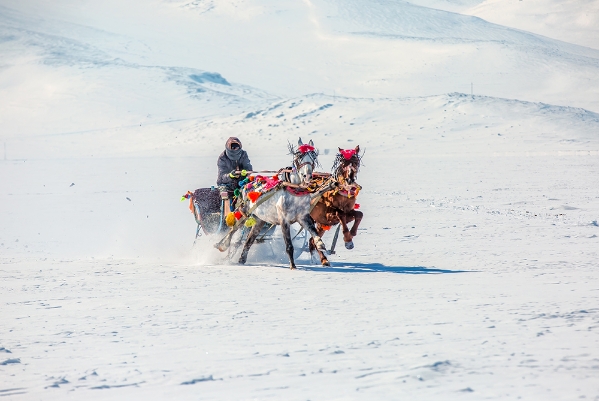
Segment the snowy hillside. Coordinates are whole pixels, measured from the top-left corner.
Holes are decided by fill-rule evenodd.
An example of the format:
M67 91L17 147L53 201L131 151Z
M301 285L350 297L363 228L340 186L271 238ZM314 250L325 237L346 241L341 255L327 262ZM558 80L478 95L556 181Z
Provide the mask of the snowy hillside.
M529 1L515 0L506 1L494 0L409 0L404 3L436 10L479 17L488 22L523 31L544 36L564 42L575 44L596 49L599 47L599 36L597 30L599 14L599 2L595 0L563 1L549 0L533 0Z
M326 0L299 2L259 1L165 1L135 6L135 2L110 1L104 5L89 1L79 7L68 7L69 0L62 0L27 11L37 14L62 35L73 35L55 26L65 20L78 26L83 21L97 30L87 41L112 56L139 64L196 68L221 74L230 83L241 83L284 97L318 93L356 97L413 97L455 92L470 93L473 87L474 94L581 107L597 111L599 64L599 50L566 43L488 22L479 18L398 1L380 0L371 2Z
M164 124L181 120L198 119L223 113L224 108L236 112L265 99L272 101L276 97L243 85L232 84L219 74L193 68L143 64L127 61L123 54L131 45L128 38L73 24L59 24L27 17L3 7L0 15L2 42L2 102L3 138L20 141L24 137L40 137L93 133L93 137L108 135L117 130L147 125ZM13 153L12 157L39 157L37 155ZM134 51L138 50L133 42Z
M221 142L237 132L243 132L251 144L267 147L274 154L284 148L284 139L302 135L313 138L319 145L332 151L340 147L351 147L353 141L376 154L393 148L393 154L399 157L436 154L477 154L490 156L495 154L551 151L572 151L585 149L591 143L595 146L599 139L596 134L599 123L599 114L582 109L511 100L452 93L438 96L396 99L350 98L315 94L274 103L266 107L236 116L215 119L185 128L177 138L190 150L189 144L200 146L207 135L218 135Z
M467 14L475 15L491 22L543 35L551 38L592 48L599 49L599 2L595 0L564 1L548 0L527 1L513 0L508 2L495 0L489 0L472 4L472 8L463 11Z
M596 32L597 2L442 0L160 0L146 1L0 0L0 333L0 396L13 400L62 399L128 400L132 399L441 400L491 399L498 400L599 400L598 340L599 180L599 49ZM212 246L219 238L203 236L193 245L196 224L181 196L189 190L215 185L217 157L228 137L239 136L256 170L289 166L288 143L312 139L319 150L320 171L330 171L337 149L359 147L364 153L358 179L363 188L357 200L365 216L350 252L340 242L326 269L305 252L298 258L298 271L288 270L280 236L271 243L256 244L246 266L227 260ZM323 238L330 248L332 231Z

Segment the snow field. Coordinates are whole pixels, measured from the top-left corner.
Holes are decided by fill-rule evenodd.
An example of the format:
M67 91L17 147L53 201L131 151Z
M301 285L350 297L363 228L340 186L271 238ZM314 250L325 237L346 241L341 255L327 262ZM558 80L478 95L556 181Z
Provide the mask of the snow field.
M250 261L248 266L223 265L207 237L191 248L195 227L186 205L179 203L171 180L153 178L154 191L136 191L152 171L149 161L114 159L103 163L79 162L106 178L109 170L145 166L129 183L124 178L103 181L108 194L97 194L95 184L79 190L77 198L104 215L97 218L66 191L85 186L84 182L65 188L43 214L55 213L37 228L45 235L35 242L28 241L26 232L19 242L3 245L12 257L3 259L2 276L6 325L2 344L19 363L2 366L9 373L1 387L28 399L47 394L60 394L60 398L78 398L81 391L89 398L188 398L200 393L206 399L319 398L384 398L398 394L410 397L461 399L468 395L496 399L568 398L571 394L594 396L597 312L595 287L597 251L596 196L584 173L596 167L596 156L540 156L406 157L401 174L404 189L386 190L387 177L378 173L393 163L390 157L366 158L360 181L370 183L359 196L366 217L351 253L340 245L329 269L313 264L303 255L298 272L288 272L287 263ZM193 176L187 164L156 158L176 176ZM52 221L61 221L64 234L53 233ZM30 209L30 197L18 197L21 208ZM67 228L87 221L95 230ZM164 215L143 221L147 209ZM37 164L64 166L66 162L38 161Z
M294 274L277 267L149 265L121 260L112 262L24 262L2 266L3 283L18 282L19 291L12 291L3 313L11 322L6 328L12 339L5 347L21 362L2 367L12 373L3 376L3 387L28 399L49 395L78 400L82 393L89 399L172 398L236 399L305 398L349 399L384 398L391 396L455 399L469 397L499 399L560 399L592 395L596 392L594 351L596 346L597 309L580 310L580 298L595 297L593 268L576 266L576 273L564 274L563 266L510 271L440 269L377 263L335 263L333 268L305 267ZM23 279L23 270L33 273Z

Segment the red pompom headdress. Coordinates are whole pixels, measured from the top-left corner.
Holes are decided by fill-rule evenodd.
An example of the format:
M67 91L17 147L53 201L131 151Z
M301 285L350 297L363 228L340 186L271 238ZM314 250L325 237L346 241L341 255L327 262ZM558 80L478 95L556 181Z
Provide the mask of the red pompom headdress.
M298 147L298 151L302 153L313 152L315 151L315 147L308 144L304 144Z
M347 160L349 160L356 154L356 150L354 149L349 149L345 150L340 150L341 155Z

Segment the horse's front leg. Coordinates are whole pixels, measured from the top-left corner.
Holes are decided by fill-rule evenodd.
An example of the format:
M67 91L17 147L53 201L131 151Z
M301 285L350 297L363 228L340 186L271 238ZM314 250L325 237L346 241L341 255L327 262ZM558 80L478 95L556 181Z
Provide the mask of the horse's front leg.
M289 222L283 219L281 224L281 228L286 247L286 251L288 255L290 262L290 269L297 269L294 260L294 250L291 237L290 226Z
M347 214L352 215L353 215L354 221L354 223L350 231L351 236L353 237L357 235L357 231L360 223L363 217L363 213L360 211L354 210L351 212Z
M255 217L256 223L252 228L244 244L244 247L240 256L238 263L245 264L247 260L247 256L250 249L265 223L266 222Z
M348 220L347 215L344 213L337 212L337 215L342 226L342 230L346 249L353 249L354 245L352 240L353 238L351 234L347 224Z

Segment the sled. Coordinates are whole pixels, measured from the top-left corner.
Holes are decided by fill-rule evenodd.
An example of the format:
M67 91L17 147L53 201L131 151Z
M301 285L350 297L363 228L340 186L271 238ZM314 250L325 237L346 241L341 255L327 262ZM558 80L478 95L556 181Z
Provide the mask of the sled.
M223 235L230 229L225 222L226 215L224 202L221 197L219 189L215 187L197 189L193 192L188 192L184 197L190 200L190 209L195 219L197 225L194 243L203 235L210 236L219 235ZM255 243L268 245L273 256L281 255L285 254L283 239L280 230L276 226L267 223L262 229ZM291 233L293 241L294 251L294 257L297 258L304 252L309 252L308 246L309 236L307 232L302 229L300 225L296 223L291 226ZM244 243L251 228L244 227L240 230L240 235L236 236L227 252L227 258L232 259Z

